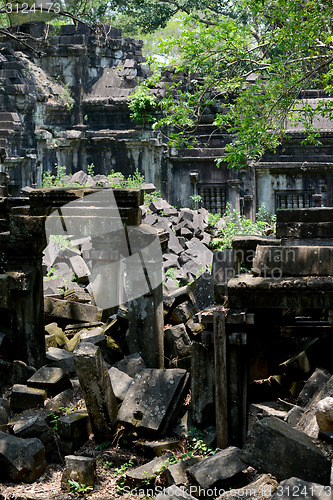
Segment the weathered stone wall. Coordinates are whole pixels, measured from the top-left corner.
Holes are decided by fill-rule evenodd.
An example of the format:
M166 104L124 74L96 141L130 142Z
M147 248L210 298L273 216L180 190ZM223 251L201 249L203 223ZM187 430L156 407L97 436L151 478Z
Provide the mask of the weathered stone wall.
M54 171L56 165L65 165L68 173L73 173L91 163L95 164L95 173L109 173L112 168L126 174L133 173L137 167L146 174L147 181L160 185L160 169L163 147L155 133L137 126L131 120L127 104L128 94L146 74L146 69L140 65L144 60L141 50L143 42L120 36L120 31L112 28L104 35L97 36L85 27L63 26L59 36L50 37L48 45L41 48L42 54L38 56L28 51L23 54L21 46L5 39L0 40L1 55L0 60L0 146L7 152L1 168L11 174L12 192L25 185L40 185L43 172ZM45 25L31 23L24 28L35 36L42 36Z
M194 149L175 150L167 147L160 134L133 122L127 105L130 92L149 72L142 55L142 42L121 36L120 30L109 28L98 36L84 25L62 27L59 35L49 37L47 44L35 44L41 55L36 54L6 38L0 38L0 163L0 169L9 173L11 177L10 191L15 195L23 185L41 186L43 172L55 172L55 165L66 166L67 173L73 173L94 163L95 173L108 174L111 169L130 175L137 167L144 174L147 182L152 182L173 205L193 207L192 195L199 194L203 197L203 206L212 212L224 211L227 202L250 218L264 202L272 213L278 208L300 208L312 205L312 195L321 195L324 206L333 206L332 173L333 163L331 159L333 128L330 120L318 119L316 123L321 132L323 146L301 145L304 136L299 128L290 129L290 136L275 153L269 151L257 165L243 171L229 170L223 166L217 169L215 159L223 156L226 143L230 142L230 136L216 132L212 126L213 110L208 110L197 132L198 146ZM28 23L20 28L40 39L46 28L44 23ZM312 103L322 96L310 90L305 97Z

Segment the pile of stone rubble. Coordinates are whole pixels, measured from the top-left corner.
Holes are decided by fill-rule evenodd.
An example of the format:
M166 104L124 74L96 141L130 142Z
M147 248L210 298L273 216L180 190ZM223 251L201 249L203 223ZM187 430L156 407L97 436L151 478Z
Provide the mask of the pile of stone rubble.
M55 279L45 280L45 330L46 364L37 370L19 360L6 360L6 335L0 333L1 360L0 439L1 476L4 481L33 482L40 478L49 463L66 461L62 477L63 499L67 498L69 479L93 488L97 480L94 456L79 449L93 437L95 443L110 447L120 434L126 437L127 445L146 459L144 465L126 470L121 479L133 496L145 491L159 500L177 500L203 498L287 499L296 496L307 499L332 498L333 418L333 376L325 369L306 369L303 374L307 381L292 402L278 399L272 379L257 381L257 398L250 405L248 415L249 430L243 449L230 446L207 456L207 446L214 446L215 430L212 420L214 401L209 399L214 392L214 377L208 367L212 365L212 334L201 311L214 305L214 281L210 273L196 274L212 264L213 255L208 246L208 214L203 210L175 209L162 200L156 200L145 211L145 222L169 232L169 243L163 257L165 271L173 267L175 275L165 280L163 301L164 313L165 368L153 368L145 365L143 352L132 352L127 305L121 305L114 311L104 311L95 305L89 286L90 269L84 254L89 250L89 238L84 238L72 246L65 246L57 240L51 240L44 258L46 274ZM185 437L195 425L201 429L203 440L201 447L193 447L190 454L181 452ZM230 322L238 315L229 311ZM302 372L299 356L295 362Z

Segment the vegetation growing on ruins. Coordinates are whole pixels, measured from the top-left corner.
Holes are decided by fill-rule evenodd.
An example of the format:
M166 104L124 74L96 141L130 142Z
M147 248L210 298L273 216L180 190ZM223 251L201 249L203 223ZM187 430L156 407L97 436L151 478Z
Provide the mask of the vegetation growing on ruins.
M325 98L310 102L305 99L300 103L301 91L311 88L320 89L332 93L333 50L332 39L332 5L328 2L292 0L241 0L216 4L212 2L163 2L159 20L156 2L150 1L141 2L142 9L146 8L152 20L141 26L143 31L151 31L156 25L163 26L171 12L185 11L184 29L181 35L161 42L160 49L168 62L162 64L155 60L156 74L175 66L173 84L166 84L166 95L158 104L163 116L156 118L153 128L162 128L173 146L189 144L204 112L208 110L214 113L216 127L233 135L233 142L226 146L226 158L218 159L217 164L227 160L229 167L239 168L259 159L267 149L275 149L287 134L286 129L300 123L305 133L304 142L318 144L318 133L315 116L332 117L332 103ZM145 19L138 14L136 22ZM143 85L149 88L149 79ZM152 76L152 87L156 76ZM135 0L130 5L138 5Z
M300 123L304 131L304 142L319 144L317 116L332 117L332 105L329 99L301 100L303 90L312 89L322 90L328 94L332 94L333 50L332 39L333 5L326 0L235 0L185 0L181 2L170 0L110 0L87 0L83 2L72 2L53 19L48 13L45 19L58 26L64 18L75 23L79 19L91 25L94 31L102 33L100 24L105 22L123 28L127 34L138 36L149 33L166 26L170 20L177 19L176 27L171 30L172 37L167 38L168 30L161 39L159 57L155 60L154 73L136 92L130 102L133 117L142 123L154 120L153 127L162 129L171 144L178 147L191 143L197 126L206 110L215 115L214 126L233 135L233 141L226 146L226 156L217 160L217 166L226 161L229 167L241 168L261 158L267 149L275 149L287 134L287 129ZM13 1L0 6L0 32L29 45L28 36L11 33L7 28L18 16L12 12ZM166 95L160 100L156 117L152 113L156 105L156 98L150 91L165 69L173 71L173 82L166 84ZM68 106L73 104L68 97Z
M127 178L120 172L116 172L112 169L110 173L107 177L107 180L111 188L138 189L145 183L145 178L139 171L137 167L133 174L128 176ZM44 173L43 177L42 186L43 188L66 187L91 187L90 183L81 184L71 182L71 176L66 176L66 167L56 165L56 175L49 172ZM144 203L147 207L151 202L156 200L161 197L161 192L157 190L151 193L145 193ZM88 176L93 177L95 168L94 164L92 163L86 167Z
M256 214L256 218L255 222L242 216L236 210L232 210L228 204L224 215L223 216L223 227L217 231L217 236L211 240L211 248L215 250L224 250L232 247L232 237L236 235L260 235L267 236L275 233L275 226L276 218L275 214L269 214L264 203Z

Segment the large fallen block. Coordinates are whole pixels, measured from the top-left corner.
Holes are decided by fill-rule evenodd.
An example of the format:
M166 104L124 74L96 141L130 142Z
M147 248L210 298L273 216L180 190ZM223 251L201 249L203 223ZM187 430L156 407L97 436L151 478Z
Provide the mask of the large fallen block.
M228 488L238 484L239 478L239 474L246 468L246 464L240 459L241 450L235 447L229 447L207 458L201 462L189 468L187 472L194 481L204 490L208 490L217 486L224 488Z
M312 438L302 432L298 431L285 422L275 417L269 417L256 422L249 434L242 452L241 458L247 463L263 472L269 472L281 480L292 476L296 476L306 481L313 481L325 484L330 484L331 462L315 444Z
M214 280L212 276L208 273L204 273L189 285L188 286L188 292L190 297L192 301L196 306L198 310L203 310L207 308L211 307L215 304L214 293Z
M141 429L158 432L163 435L177 415L177 411L183 400L188 383L189 375L185 370L179 369L146 369L137 376L127 392L118 414L118 421L125 424L130 424Z
M61 318L75 321L86 322L97 322L101 321L102 317L102 309L92 305L83 303L63 300L49 297L45 297L44 302L44 312L47 317L54 318Z
M321 246L283 246L279 247L273 246L258 246L253 261L253 265L252 270L254 275L275 277L288 276L328 276L333 274L333 248Z
M4 479L11 480L17 482L34 482L44 471L46 467L45 454L45 449L41 441L37 438L23 439L0 432L0 453L1 475Z
M81 342L76 348L74 352L74 358L76 369L91 422L96 442L104 441L112 436L112 430L116 423L118 407L117 401L112 388L110 377L99 347L87 342Z

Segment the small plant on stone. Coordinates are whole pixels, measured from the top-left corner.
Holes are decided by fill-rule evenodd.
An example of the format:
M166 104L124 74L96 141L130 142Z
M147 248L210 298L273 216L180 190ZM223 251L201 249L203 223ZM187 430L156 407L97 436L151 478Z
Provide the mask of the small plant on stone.
M46 275L44 277L44 281L49 281L54 280L60 278L60 275L57 274L57 269L53 267L51 267L48 271Z
M50 235L50 240L54 241L60 248L60 250L64 250L68 248L75 248L75 245L70 241L66 235Z
M177 463L177 460L175 456L168 458L163 466L162 466L157 470L150 476L144 479L143 484L147 486L153 483L156 485L160 482L160 477L164 470L166 470L168 467ZM145 473L148 474L148 472Z
M45 188L50 188L54 186L54 178L56 177L49 172L45 172L43 175L42 187Z
M111 443L111 442L107 440L103 442L96 446L96 450L99 451L100 451L109 447L110 447Z
M169 277L170 278L175 281L177 286L180 287L181 285L179 280L175 277L175 272L176 274L177 268L175 267L170 267L164 274L165 278Z
M207 273L211 273L212 268L212 264L208 265L206 265L201 267L196 273L196 279L200 277L202 274Z
M210 213L208 219L208 225L213 228L214 228L216 224L221 217L221 214L219 213L215 213L217 214Z
M63 415L69 415L75 411L77 411L77 408L74 406L70 407L59 407L59 411L61 411Z
M116 172L112 169L110 173L107 177L107 180L112 188L117 188L122 187L123 182L125 179L124 175L120 172Z
M94 163L92 163L88 165L87 168L87 174L92 177L94 177L94 170L95 168Z
M148 122L155 122L154 111L156 108L156 96L154 96L148 86L143 84L138 86L134 92L130 95L130 99L128 105L131 113L130 117L134 120L143 125Z
M225 223L224 227L217 232L217 237L212 239L211 246L212 250L223 250L232 248L232 238L236 235L260 235L265 236L274 234L275 230L275 216L268 213L267 209L263 208L258 212L255 222L242 216L238 211L232 210L229 204L227 204L226 210L223 216Z
M134 175L129 175L127 179L127 188L131 189L132 188L141 188L142 184L146 183L144 177L139 171L137 167L135 171L133 174Z
M58 415L55 413L50 413L48 416L48 424L51 429L54 433L54 434L58 434L58 423L59 415Z
M81 484L76 481L72 480L68 480L69 487L71 492L80 495L84 495L87 493L88 493L93 490L93 487L91 486L87 486L83 484Z
M198 209L203 201L203 200L202 196L198 194L195 194L191 196L190 197L193 202L195 210L196 209Z
M101 459L97 459L97 469L104 473L107 473L113 466L114 465L113 462L106 460Z
M53 175L49 172L44 173L43 177L42 186L43 188L64 187L65 187L67 183L66 180L66 167L57 165L56 168L56 175Z
M120 467L115 469L115 474L112 476L115 477L119 476L116 481L117 487L117 493L122 496L125 483L126 476L125 472L134 465L133 461L131 458L129 461L125 463Z
M144 196L144 204L145 206L149 206L152 202L157 200L162 197L161 192L156 190L151 193L145 193Z
M217 450L214 450L206 444L203 440L204 434L196 428L191 428L187 436L187 445L186 447L187 453L185 453L186 457L195 455L196 456L207 457L215 454Z
M175 273L177 269L178 268L172 267L170 268L166 271L165 272L165 277L168 277L174 280L176 279L175 277Z
M70 90L68 82L67 84L62 84L63 86L61 93L59 94L59 98L66 106L69 110L73 109L75 101L74 100L71 95L71 91Z

